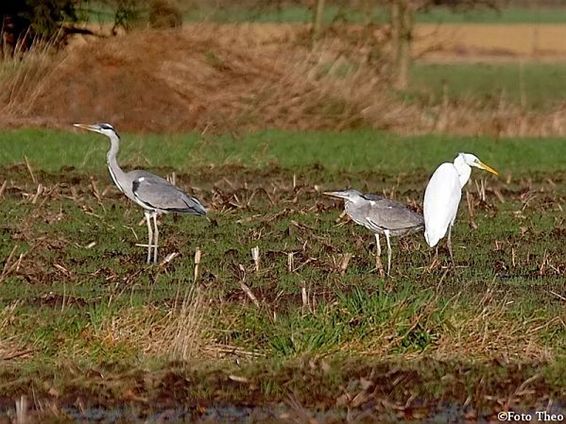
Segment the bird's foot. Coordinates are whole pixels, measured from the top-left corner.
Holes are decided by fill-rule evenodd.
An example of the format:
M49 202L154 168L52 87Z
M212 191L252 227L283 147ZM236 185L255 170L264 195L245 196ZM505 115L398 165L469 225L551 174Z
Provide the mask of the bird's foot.
M440 265L440 263L439 259L437 255L435 255L429 267L428 268L428 272L432 272L435 269Z
M381 278L385 276L385 273L383 265L379 256L376 256L376 265L375 269Z

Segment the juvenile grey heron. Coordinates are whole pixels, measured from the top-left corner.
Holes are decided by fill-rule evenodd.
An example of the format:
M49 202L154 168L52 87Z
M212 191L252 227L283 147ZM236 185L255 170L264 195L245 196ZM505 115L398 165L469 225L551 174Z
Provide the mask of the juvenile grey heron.
M390 237L407 235L422 229L424 225L424 221L422 215L411 210L401 203L373 194L365 194L353 189L339 191L325 192L325 195L337 198L343 199L345 204L345 212L356 223L363 226L371 231L375 234L377 251L377 260L381 254L381 248L379 236L381 234L385 235L388 251L388 260L387 273L389 276L391 265L391 250Z
M188 195L164 179L146 171L140 170L135 170L128 172L124 172L117 163L117 156L119 149L120 138L117 132L109 123L98 123L93 125L73 124L77 127L105 135L110 139L111 147L107 154L107 164L110 175L115 185L131 200L143 208L148 230L148 238L147 263L157 263L157 254L159 233L157 223L157 215L165 213L184 213L194 215L206 215L207 211L198 199ZM153 219L153 230L151 223Z
M442 163L435 171L429 181L425 190L423 209L425 224L425 240L430 247L434 247L445 235L448 230L447 244L450 256L453 262L453 255L451 243L451 230L455 220L461 196L462 189L469 180L471 173L471 167L483 169L498 176L497 171L480 161L475 155L467 153L460 153L452 163L448 162Z

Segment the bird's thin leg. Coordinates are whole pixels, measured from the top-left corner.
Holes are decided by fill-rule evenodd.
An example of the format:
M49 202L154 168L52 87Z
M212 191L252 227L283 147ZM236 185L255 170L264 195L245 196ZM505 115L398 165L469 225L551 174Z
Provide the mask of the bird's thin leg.
M157 264L158 256L158 246L159 232L157 222L157 213L153 213L154 229L154 258L153 262Z
M439 245L437 244L435 248L435 253L432 260L428 270L431 271L434 269L438 261L438 255Z
M447 245L452 263L453 264L454 264L454 260L452 247L451 238L451 233L452 225L450 225L448 229Z
M148 236L147 257L147 264L151 263L152 244L153 238L153 233L151 223L150 221L151 217L149 212L144 212L144 213L146 220L148 231Z
M390 235L389 231L385 231L385 235L387 243L388 251L388 260L387 275L389 275L390 274L391 262L392 251L390 241Z
M383 276L384 272L383 271L383 266L381 262L380 255L381 257L381 249L379 235L378 233L375 233L376 243L376 259L375 257L376 265L376 269L380 275L381 276Z

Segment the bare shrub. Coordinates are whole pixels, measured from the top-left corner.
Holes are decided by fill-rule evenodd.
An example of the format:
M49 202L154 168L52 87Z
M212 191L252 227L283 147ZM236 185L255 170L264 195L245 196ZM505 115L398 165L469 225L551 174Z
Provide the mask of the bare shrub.
M149 23L152 28L170 28L181 27L183 18L182 13L179 8L167 0L153 0L150 5L149 18Z
M177 132L199 130L222 133L274 128L294 130L337 130L362 127L387 130L403 134L436 133L501 136L534 136L565 135L563 105L551 111L530 110L502 99L496 106L480 99L447 100L437 105L407 101L391 88L391 72L383 47L384 36L378 28L364 28L351 25L343 29L336 25L312 48L307 25L228 25L196 24L179 31L142 31L115 38L81 43L64 54L53 56L46 50L38 50L21 61L9 61L0 65L0 108L5 125L23 124L66 125L70 122L101 120L112 122L126 131Z
M16 51L14 57L0 61L0 108L2 119L18 118L29 114L38 97L46 88L46 84L49 80L49 76L57 71L57 63L65 57L64 53L55 54L52 42L35 41L31 50L24 52Z

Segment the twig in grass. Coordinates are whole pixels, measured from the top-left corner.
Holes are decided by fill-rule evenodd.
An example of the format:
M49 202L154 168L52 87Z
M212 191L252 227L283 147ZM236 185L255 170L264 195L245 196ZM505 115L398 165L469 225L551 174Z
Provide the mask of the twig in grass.
M219 345L221 344L216 345L212 345L206 346L203 350L220 354L230 354L242 356L257 357L264 357L265 354L255 351L250 351L244 350L238 347L229 345Z
M29 422L28 417L28 405L27 398L25 395L21 395L20 399L15 401L16 415L16 424L24 424L28 422Z
M4 181L1 187L0 188L0 198L4 196L3 195L7 186L7 180L4 180Z
M473 201L470 194L468 190L466 190L466 201L468 209L469 215L470 226L474 229L477 229L478 227L474 219L474 208Z
M240 286L243 291L247 295L257 308L260 308L260 304L257 298L253 293L249 287L243 282L245 281L240 281Z
M240 383L247 383L250 381L246 377L234 375L229 375L228 378L233 381Z
M342 259L340 265L340 272L343 276L344 275L348 267L350 261L353 255L351 253L347 253L343 255L342 254Z
M539 275L543 275L548 258L547 250L545 249L543 254L543 258L540 265L539 270Z
M201 251L199 247L197 247L195 252L194 259L195 264L194 267L194 273L193 275L194 281L196 284L198 276L199 272L199 267L201 259Z
M346 212L347 211L342 211L342 212L339 216L339 217L335 219L335 223L340 223L343 218L347 215Z
M37 184L37 181L33 172L32 168L26 155L24 155L24 159L26 166L27 169L31 177L34 184Z
M36 192L31 201L32 204L36 204L37 201L40 195L43 193L44 189L43 185L40 182L37 187Z
M534 375L525 380L524 382L520 384L511 396L507 399L506 404L507 408L513 401L513 398L520 396L522 396L524 391L527 386L541 377L541 375L539 374L534 374Z
M288 253L287 254L287 264L288 272L290 273L294 272L294 252L290 252Z
M305 262L301 263L298 267L294 268L294 272L298 271L300 269L306 265L312 262L317 260L319 258L309 257Z
M310 310L309 303L308 294L306 288L306 287L303 282L301 289L302 304L303 308L304 311L309 310Z
M102 196L98 188L95 180L93 179L91 179L90 184L93 194L97 200L97 201L101 207L102 205L103 210L105 210L104 205L102 201Z
M560 300L565 301L566 301L566 297L563 296L551 290L549 290L549 293L559 298Z
M27 254L21 253L16 261L12 263L13 257L19 245L15 245L7 258L2 271L0 275L0 282L4 281L5 277L11 273L15 270L15 271L19 270L19 267L23 258Z
M251 248L251 253L254 264L255 271L258 272L259 270L259 248L258 246Z
M13 353L7 356L0 358L4 361L6 361L14 359L27 355L31 353L33 353L38 349L29 349L25 350Z
M175 172L171 172L173 173L167 175L166 177L167 181L171 183L172 185L176 185L176 174Z
M181 253L178 252L173 252L169 254L161 261L160 266L163 266L169 263Z

